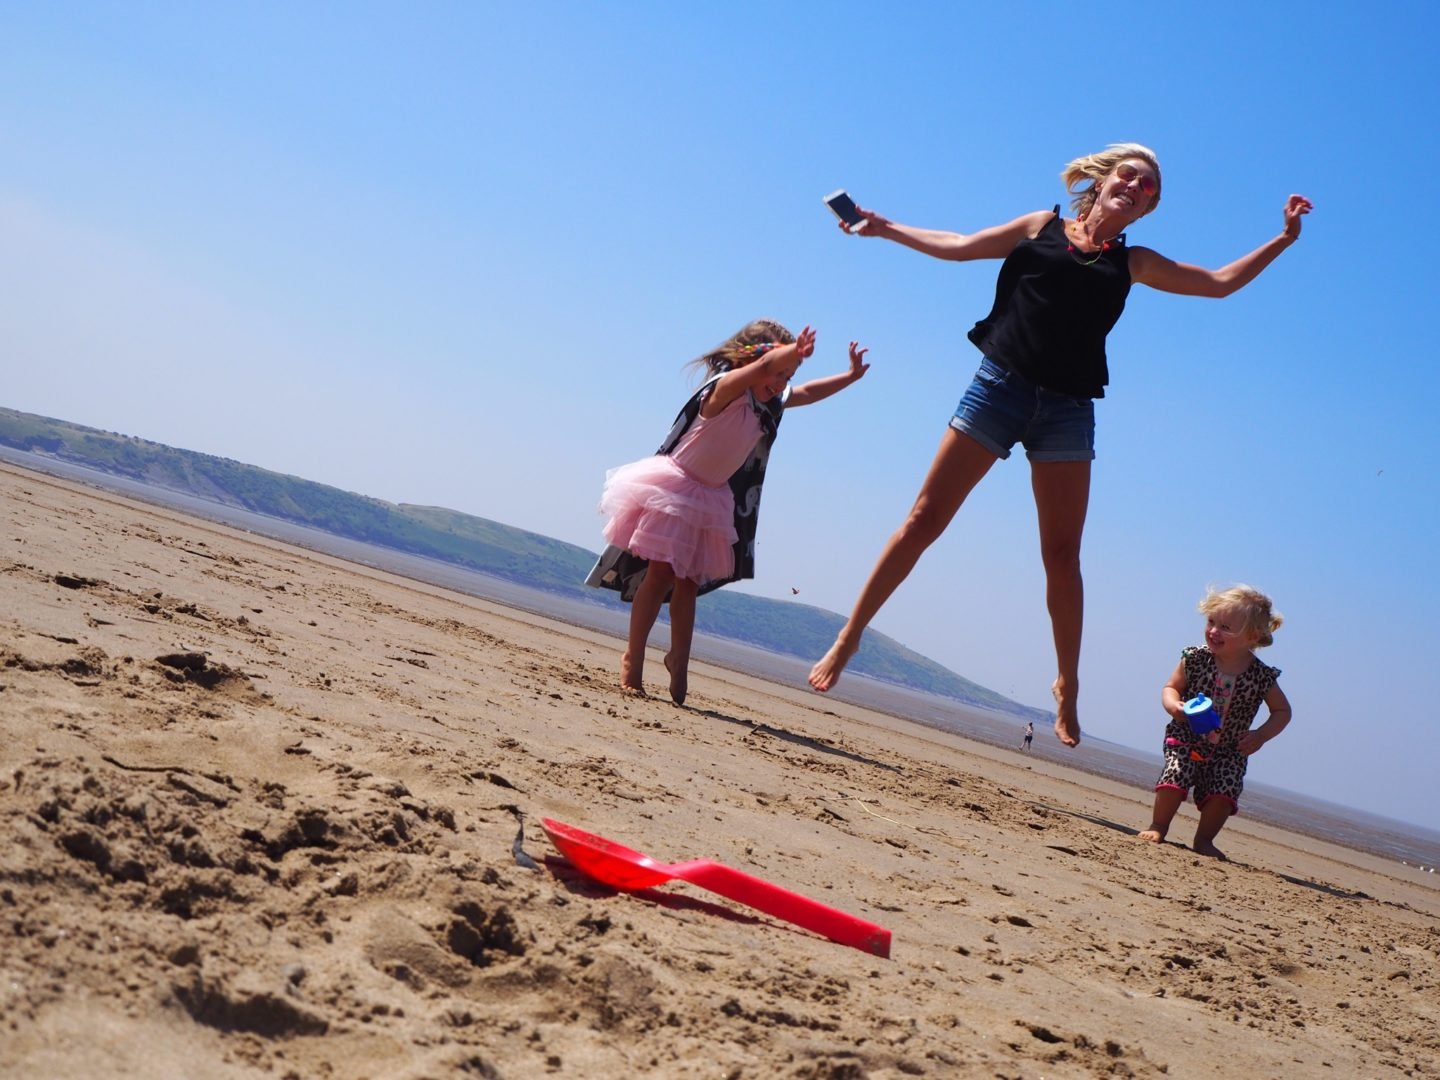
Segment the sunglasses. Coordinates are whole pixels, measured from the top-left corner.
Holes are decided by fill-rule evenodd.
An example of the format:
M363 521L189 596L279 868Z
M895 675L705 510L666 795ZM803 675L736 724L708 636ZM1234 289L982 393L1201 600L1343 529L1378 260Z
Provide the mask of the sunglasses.
M1115 169L1116 176L1127 184L1138 178L1142 192L1148 197L1154 197L1158 190L1158 181L1153 175L1143 174L1134 165L1127 163L1123 163Z

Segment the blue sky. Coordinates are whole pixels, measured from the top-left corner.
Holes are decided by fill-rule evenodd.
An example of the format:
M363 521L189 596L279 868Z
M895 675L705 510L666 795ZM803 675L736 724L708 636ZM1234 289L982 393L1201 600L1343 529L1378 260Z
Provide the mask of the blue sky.
M944 264L892 245L842 236L819 200L837 186L901 222L971 231L1063 200L1058 171L1069 158L1116 140L1141 140L1161 155L1165 201L1129 237L1181 260L1219 266L1273 236L1291 191L1316 201L1302 240L1244 292L1220 302L1136 290L1110 342L1112 389L1099 408L1099 450L1085 549L1088 606L1081 717L1088 733L1149 750L1161 737L1160 687L1202 624L1193 607L1207 585L1246 581L1267 590L1288 619L1264 659L1280 667L1297 719L1251 763L1252 778L1406 820L1433 823L1431 764L1440 753L1424 671L1435 670L1440 377L1428 325L1437 279L1428 228L1440 86L1432 72L1440 9L1429 3L1254 5L907 4L883 16L861 4L0 4L0 365L0 404L229 457L399 502L440 504L598 548L596 500L605 469L651 452L689 388L681 365L760 314L820 330L807 376L841 369L849 338L871 347L872 373L841 396L788 418L771 465L754 592L846 611L890 531L902 520L978 355L963 335L989 308L998 263ZM1030 704L1045 705L1053 666L1027 465L1000 463L874 625L967 676Z

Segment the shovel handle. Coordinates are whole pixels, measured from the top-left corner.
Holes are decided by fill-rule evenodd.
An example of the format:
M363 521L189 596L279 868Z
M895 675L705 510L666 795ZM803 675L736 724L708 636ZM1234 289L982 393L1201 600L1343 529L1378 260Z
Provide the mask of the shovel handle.
M669 866L674 876L707 890L819 934L837 942L885 958L890 956L891 934L890 930L710 859Z

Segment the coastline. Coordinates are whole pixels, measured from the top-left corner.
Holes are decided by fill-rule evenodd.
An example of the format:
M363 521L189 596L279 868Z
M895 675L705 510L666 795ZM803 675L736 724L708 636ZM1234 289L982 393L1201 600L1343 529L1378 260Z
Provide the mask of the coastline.
M378 547L234 507L134 481L62 459L0 446L0 468L14 467L128 498L200 521L223 526L406 579L457 592L569 625L624 638L627 625L625 613L601 603L587 604L501 578L428 558ZM1440 869L1440 832L1252 781L1248 785L1243 817L1411 866ZM1012 746L1023 717L994 711L852 674L826 697L1000 748ZM1146 801L1159 765L1159 755L1089 736L1077 753L1057 746L1043 723L1032 755L1095 777L1130 786ZM743 674L761 674L762 681L802 688L809 661L766 653L747 644L696 634L696 656L709 664ZM653 636L653 647L663 651L668 642L668 625L661 620Z
M706 663L697 663L686 708L617 692L614 637L46 476L0 466L0 514L8 555L0 568L0 818L11 839L0 862L0 1075L374 1076L407 1079L439 1074L872 1078L944 1076L1397 1076L1440 1072L1440 894L1412 868L1241 817L1221 837L1231 862L1201 859L1181 846L1195 822L1187 807L1164 846L1135 840L1147 793L1072 768ZM886 927L895 937L889 960L865 954L684 884L619 895L567 867L536 826L547 815L668 860L711 858Z

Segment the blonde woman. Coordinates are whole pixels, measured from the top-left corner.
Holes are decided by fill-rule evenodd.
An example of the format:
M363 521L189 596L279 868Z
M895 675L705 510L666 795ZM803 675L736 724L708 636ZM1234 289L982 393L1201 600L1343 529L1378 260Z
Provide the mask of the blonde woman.
M1123 143L1071 161L1062 172L1074 217L1062 217L1059 206L970 234L912 227L862 208L863 226L840 225L848 234L889 239L931 257L952 261L1002 259L992 311L968 335L985 359L949 423L911 512L888 542L832 647L811 670L809 684L822 693L835 685L871 620L916 564L923 551L942 534L977 482L1019 442L1029 457L1057 666L1052 692L1056 702L1055 732L1063 744L1075 747L1082 737L1077 706L1083 609L1080 550L1094 456L1094 403L1109 382L1104 339L1121 314L1132 283L1183 295L1224 297L1247 285L1301 234L1301 219L1313 206L1305 196L1291 195L1285 203L1281 233L1216 271L1176 262L1151 249L1127 244L1125 230L1160 204L1162 175L1156 154L1140 144Z

